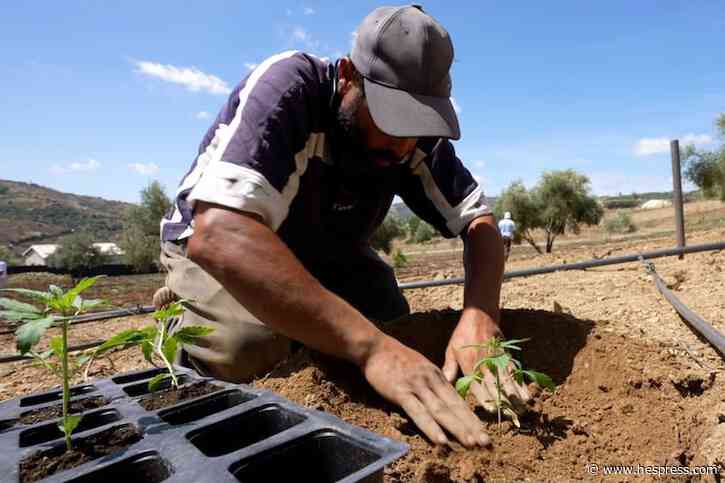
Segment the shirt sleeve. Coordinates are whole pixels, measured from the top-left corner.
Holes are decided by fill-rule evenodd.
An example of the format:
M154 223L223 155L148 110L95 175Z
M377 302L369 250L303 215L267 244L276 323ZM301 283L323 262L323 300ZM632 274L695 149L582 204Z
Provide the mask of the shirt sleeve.
M433 226L446 238L452 238L461 234L462 230L474 219L480 216L492 214L488 202L480 186L456 155L452 143L444 138L439 140L425 140L421 142L412 157L410 166L411 170L402 180L399 194L408 207L419 217Z
M323 100L322 62L297 52L286 52L267 59L254 70L239 89L232 93L233 117L226 122L219 122L205 151L198 156L199 177L187 199L192 204L201 200L260 215L264 223L276 231L287 216L291 204L298 191L300 177L306 172L308 159L323 150L324 135L316 132L322 113Z

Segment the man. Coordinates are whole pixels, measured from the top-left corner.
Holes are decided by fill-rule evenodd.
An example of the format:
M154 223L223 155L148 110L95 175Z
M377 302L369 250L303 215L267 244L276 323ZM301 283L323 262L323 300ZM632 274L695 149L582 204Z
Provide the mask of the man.
M197 345L185 347L184 362L204 374L241 383L264 373L289 354L291 340L357 365L376 392L401 407L435 444L448 442L444 429L468 447L490 443L481 423L451 386L459 371L471 372L480 353L460 347L500 335L498 306L503 267L500 236L482 191L457 157L449 139L459 139L458 123L450 99L453 47L446 30L418 6L377 8L360 23L351 55L332 63L298 52L286 52L265 60L234 90L202 142L197 157L178 190L173 213L162 221L162 262L168 270L167 285L175 296L193 300L180 325L206 324L216 330ZM393 272L368 245L369 238L382 221L396 193L421 217L449 237L460 235L465 241L466 287L463 315L450 340L443 369L384 333L373 322L388 321L409 313L409 307L398 287ZM491 379L473 389L481 404L492 411L496 383ZM510 378L504 378L504 387L512 402L529 400L529 393Z
M512 241L515 233L515 223L512 221L510 212L505 212L503 219L499 221L498 227L501 234L503 240L504 250L504 260L507 261L510 253Z
M7 271L7 265L5 261L0 261L0 288L4 288L7 283L8 278Z

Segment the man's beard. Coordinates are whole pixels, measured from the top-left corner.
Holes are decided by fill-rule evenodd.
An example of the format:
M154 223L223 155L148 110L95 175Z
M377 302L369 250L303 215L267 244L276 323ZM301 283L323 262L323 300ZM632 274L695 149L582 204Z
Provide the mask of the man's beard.
M361 92L347 108L340 106L337 111L337 121L332 131L331 146L335 164L339 167L345 177L378 177L388 174L392 169L400 164L400 159L388 150L370 150L366 145L363 133L358 125L357 112L364 98Z

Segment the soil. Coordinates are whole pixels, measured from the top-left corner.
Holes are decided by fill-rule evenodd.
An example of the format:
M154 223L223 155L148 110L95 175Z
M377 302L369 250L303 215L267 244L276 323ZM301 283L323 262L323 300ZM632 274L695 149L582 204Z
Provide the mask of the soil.
M37 423L51 419L62 417L62 404L55 405L29 411L25 413L19 418L19 422L28 425ZM102 396L87 398L70 402L70 413L77 413L101 407L107 405L108 401Z
M150 396L138 401L141 406L148 411L152 411L164 408L186 400L212 393L223 389L223 387L209 383L205 381L186 386L182 386L177 389L171 388L156 392Z
M304 349L254 384L274 391L305 406L325 410L361 427L407 442L412 448L406 456L386 469L385 481L477 481L488 479L568 480L593 478L586 471L585 464L715 464L725 471L725 361L707 342L695 335L661 296L638 262L607 267L509 280L503 285L504 329L508 337L529 337L521 358L525 366L550 374L559 386L555 394L539 393L519 431L506 421L499 429L494 417L477 410L493 439L493 450L466 450L456 445L438 449L423 438L403 412L372 393L357 369ZM671 211L631 212L640 229L635 234L611 237L586 227L579 236L558 238L552 254L537 255L528 245L514 246L507 271L669 248L675 245ZM687 306L725 334L725 250L653 260L658 273ZM413 313L388 331L440 363L445 342L463 307L463 286L455 285L405 291ZM463 276L461 241L439 239L427 244L398 244L410 262L395 272L400 282L458 277ZM58 379L27 361L0 365L0 400L52 389ZM687 245L725 241L725 203L686 204ZM114 332L153 323L149 314L83 324L70 332L71 345L101 339ZM109 377L122 372L149 367L139 350L117 350L93 364L91 379ZM138 293L140 303L149 304L156 283L148 279L149 288L139 287L133 277L106 277L107 290L116 289L120 299ZM0 352L15 352L12 335L0 336ZM51 329L41 338L40 351L59 330ZM46 281L34 281L40 289L47 287ZM113 294L106 297L118 307ZM84 382L79 375L71 383Z
M725 400L721 374L686 368L665 348L603 331L593 321L577 319L571 315L538 310L505 310L502 325L507 338L531 338L520 356L524 366L549 374L559 386L554 395L538 392L530 411L521 420L521 430L506 421L499 428L495 417L477 409L473 398L468 401L484 422L494 442L493 449L468 450L454 443L447 447L434 447L402 412L377 396L364 381L356 368L306 350L302 351L280 365L268 376L255 382L256 386L274 391L300 404L331 413L347 421L409 444L411 448L406 456L386 468L385 481L483 481L491 479L520 480L562 480L589 478L586 463L680 465L691 465L703 448L708 433L718 423L713 407ZM412 315L388 329L389 333L425 355L438 364L442 363L446 343L460 316L459 311L445 310Z
M94 435L74 441L74 445L72 451L67 451L64 444L50 450L41 451L33 454L20 461L20 483L27 483L39 480L60 471L76 467L94 459L113 454L142 439L142 436L132 424L108 429Z

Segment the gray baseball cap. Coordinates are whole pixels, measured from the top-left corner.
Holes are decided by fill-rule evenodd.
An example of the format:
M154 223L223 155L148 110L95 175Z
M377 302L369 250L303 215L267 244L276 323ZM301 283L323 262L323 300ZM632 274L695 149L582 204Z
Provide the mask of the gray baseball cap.
M454 55L453 46L447 31L418 5L397 7L379 7L366 17L358 27L350 58L355 67L363 75L365 93L372 118L379 129L390 136L401 137L439 137L460 139L460 132L457 117L450 98L451 90L450 68Z

